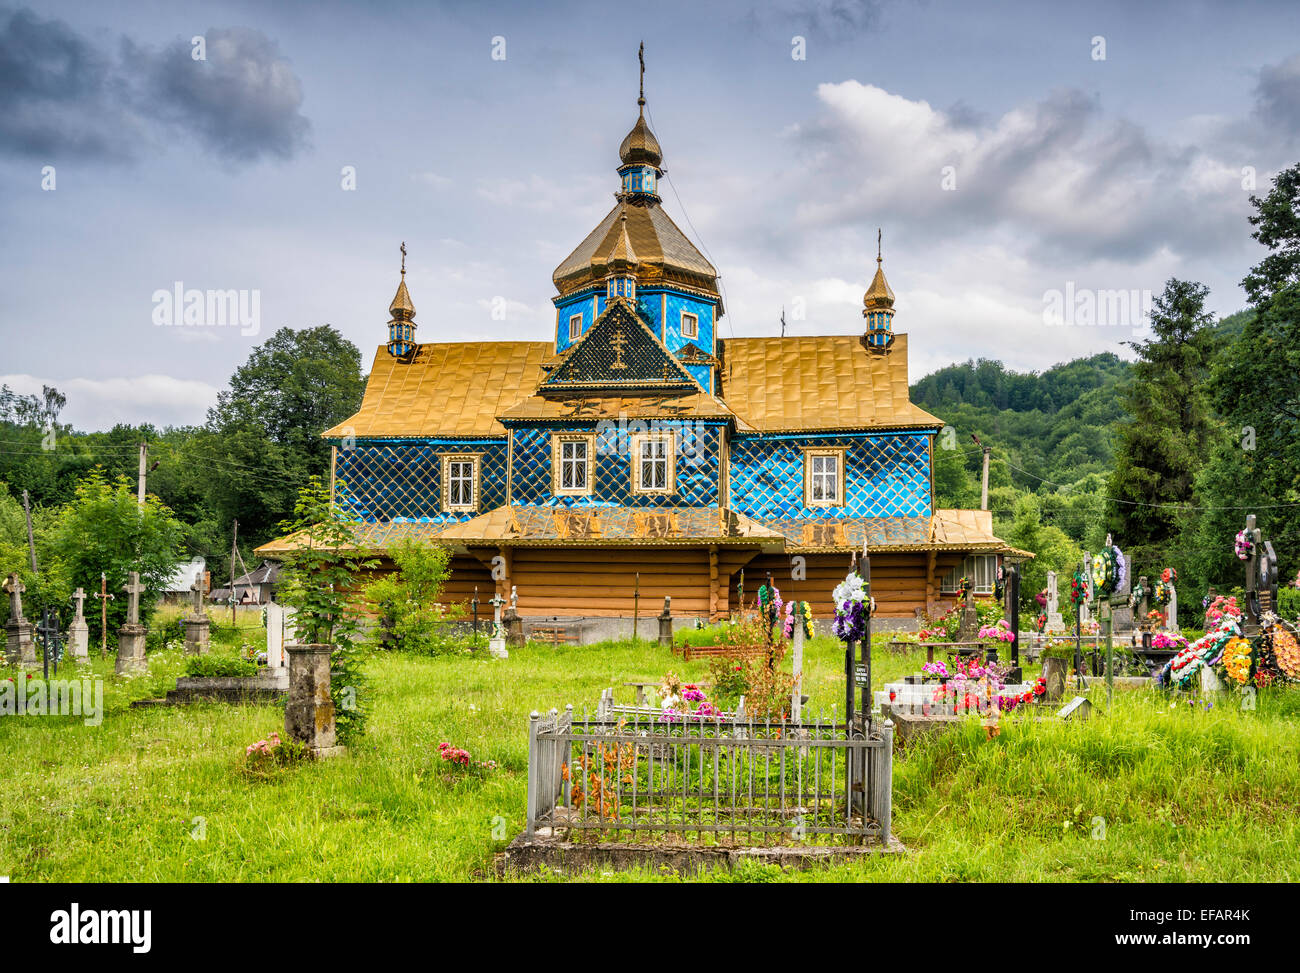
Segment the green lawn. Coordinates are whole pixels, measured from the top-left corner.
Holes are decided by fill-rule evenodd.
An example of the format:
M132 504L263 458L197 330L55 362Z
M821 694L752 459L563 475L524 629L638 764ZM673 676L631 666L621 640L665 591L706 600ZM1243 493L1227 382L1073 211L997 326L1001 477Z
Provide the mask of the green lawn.
M150 676L109 682L103 725L86 728L79 718L0 718L0 873L16 881L302 881L475 880L493 876L493 855L523 828L528 712L572 703L579 712L609 686L630 702L623 681L658 678L668 669L702 680L706 663L684 664L663 648L623 644L583 647L528 646L508 659L377 657L373 660L370 734L348 757L290 768L271 781L250 781L241 774L245 746L282 727L282 711L272 706L203 705L130 710L130 699L161 695L181 669L177 650L152 654ZM1086 723L1011 718L994 740L976 722L905 752L895 761L894 830L911 854L785 876L773 867L747 869L740 878L805 880L1296 881L1300 876L1300 691L1262 693L1253 711L1229 696L1208 710L1147 691L1118 692L1113 710ZM842 701L842 646L819 638L809 648L806 690L827 713ZM436 749L445 740L500 765L490 777L448 780ZM877 654L877 682L918 669L922 657ZM584 876L597 880L668 877L646 873ZM1094 839L1096 819L1104 819L1104 839ZM112 668L93 658L95 673Z

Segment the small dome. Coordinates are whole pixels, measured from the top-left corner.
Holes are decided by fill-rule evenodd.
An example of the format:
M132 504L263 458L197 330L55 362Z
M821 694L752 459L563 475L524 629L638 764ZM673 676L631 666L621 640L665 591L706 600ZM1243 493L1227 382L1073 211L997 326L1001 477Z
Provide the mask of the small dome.
M662 161L662 151L657 139L649 127L642 112L633 128L621 143L619 153L622 165L643 164L659 167Z

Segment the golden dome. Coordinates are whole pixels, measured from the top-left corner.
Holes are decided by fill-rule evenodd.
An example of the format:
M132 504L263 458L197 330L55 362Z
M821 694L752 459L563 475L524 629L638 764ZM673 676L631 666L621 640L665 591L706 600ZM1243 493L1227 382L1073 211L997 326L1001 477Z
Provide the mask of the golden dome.
M662 151L657 139L646 122L643 108L635 125L621 143L619 152L622 165L643 164L659 167L662 161ZM642 98L639 103L645 104Z
M887 281L883 272L881 246L881 235L878 229L878 242L877 269L873 279L864 295L863 302L865 310L864 314L872 311L892 309L895 300L895 296Z

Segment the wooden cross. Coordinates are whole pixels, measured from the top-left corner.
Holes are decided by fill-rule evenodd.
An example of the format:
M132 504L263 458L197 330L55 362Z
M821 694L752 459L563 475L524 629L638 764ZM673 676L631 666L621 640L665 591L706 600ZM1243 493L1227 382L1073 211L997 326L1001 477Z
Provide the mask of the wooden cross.
M24 621L21 594L27 590L25 586L18 575L15 573L10 575L3 588L11 596L11 619L14 624L19 624Z
M124 590L128 595L128 624L139 625L139 595L145 590L145 586L140 583L138 571L129 572L130 582L124 586Z
M107 592L106 581L106 574L101 571L101 591L94 596L101 600L101 659L106 658L107 609L107 604L108 600L115 600L115 595Z

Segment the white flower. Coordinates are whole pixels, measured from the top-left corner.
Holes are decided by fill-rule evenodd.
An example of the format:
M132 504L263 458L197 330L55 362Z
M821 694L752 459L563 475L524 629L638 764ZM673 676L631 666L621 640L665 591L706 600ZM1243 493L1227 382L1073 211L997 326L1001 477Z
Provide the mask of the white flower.
M863 581L858 574L854 573L847 576L844 581L837 585L833 592L833 598L837 606L849 601L862 602L865 597L865 591Z

